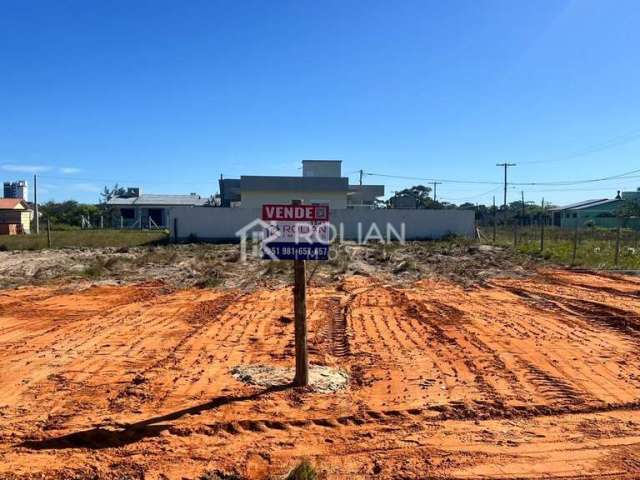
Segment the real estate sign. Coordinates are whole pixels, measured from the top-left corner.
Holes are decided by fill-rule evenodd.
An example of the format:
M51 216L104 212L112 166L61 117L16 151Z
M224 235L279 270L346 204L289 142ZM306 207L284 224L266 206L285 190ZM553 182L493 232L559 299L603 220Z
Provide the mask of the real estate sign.
M329 209L328 205L302 205L280 204L268 204L262 206L262 219L266 224L262 246L262 254L264 259L281 260L328 260L330 234Z

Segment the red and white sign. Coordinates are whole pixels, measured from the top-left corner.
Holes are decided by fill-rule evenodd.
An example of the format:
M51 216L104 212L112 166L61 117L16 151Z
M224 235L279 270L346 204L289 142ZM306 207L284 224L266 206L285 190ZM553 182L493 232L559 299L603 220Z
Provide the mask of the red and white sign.
M262 209L262 219L265 224L262 246L263 258L274 260L327 260L328 256L331 227L329 223L329 205L324 205L265 204Z
M265 204L262 208L262 220L267 221L282 221L305 222L327 222L329 219L329 208L325 205L292 205L270 204Z
M265 228L265 238L276 238L280 242L291 242L295 243L310 242L318 242L329 243L331 231L329 222L279 221L271 221L271 224Z

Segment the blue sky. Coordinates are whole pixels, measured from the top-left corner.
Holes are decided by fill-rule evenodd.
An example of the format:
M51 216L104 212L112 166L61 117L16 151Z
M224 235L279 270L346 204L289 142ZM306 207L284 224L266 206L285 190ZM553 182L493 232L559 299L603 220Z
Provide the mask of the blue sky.
M299 175L300 159L343 159L343 171L356 181L356 170L402 176L500 182L503 175L496 162L518 162L511 172L513 182L547 182L603 177L640 168L640 64L637 53L640 42L640 6L635 0L525 1L239 1L44 1L0 1L0 180L39 176L40 199L95 201L104 184L138 185L152 193L216 193L219 174ZM512 186L509 199L516 200L523 188L527 199L539 201L542 196L556 204L587 198L612 197L617 189L636 189L640 177L571 186ZM494 193L500 203L501 191L498 185L446 183L438 186L439 197L453 201L490 202ZM388 193L421 181L365 176L365 183L385 183Z

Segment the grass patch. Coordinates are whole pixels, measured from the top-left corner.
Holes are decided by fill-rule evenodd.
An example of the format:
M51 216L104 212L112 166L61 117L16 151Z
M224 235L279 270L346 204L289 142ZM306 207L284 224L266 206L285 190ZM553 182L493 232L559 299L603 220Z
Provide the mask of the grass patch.
M304 460L293 469L289 473L285 478L285 480L318 480L319 477L315 469L308 460Z
M553 263L599 269L626 269L631 270L640 269L640 233L625 229L621 230L619 255L617 265L615 259L617 233L615 229L587 228L578 230L578 239L575 260L573 255L575 230L571 229L562 229L555 227L545 227L544 251L540 250L540 227L527 227L516 230L517 244L514 249L514 232L512 228L504 228L498 229L496 240L497 244L509 247L520 253L526 254L534 258L547 260ZM490 232L485 229L485 236L491 237Z
M127 247L167 243L169 236L167 231L128 230L100 229L98 230L56 230L51 232L52 248L87 247ZM48 248L47 241L47 232L38 234L9 236L0 236L0 250L38 250Z

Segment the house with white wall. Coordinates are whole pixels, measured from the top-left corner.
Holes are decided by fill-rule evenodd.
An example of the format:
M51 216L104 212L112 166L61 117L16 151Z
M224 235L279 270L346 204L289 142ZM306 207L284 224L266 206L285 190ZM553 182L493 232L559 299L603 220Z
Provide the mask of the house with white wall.
M220 203L223 207L260 208L263 204L274 203L289 203L293 200L301 200L305 203L319 203L328 204L331 209L362 208L373 208L377 198L384 196L384 185L349 185L348 178L341 175L341 160L302 160L302 176L242 176L238 179L220 179Z
M208 205L209 200L194 193L187 195L143 194L139 188L128 188L124 194L110 198L106 203L111 207L112 219L115 223L113 227L134 228L165 228L169 226L169 212L172 207L185 206L191 207Z

